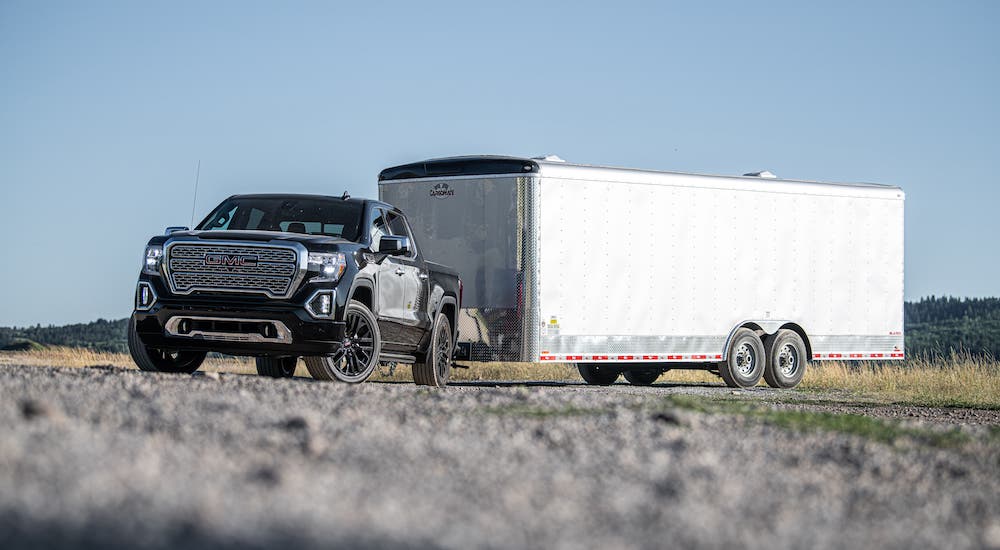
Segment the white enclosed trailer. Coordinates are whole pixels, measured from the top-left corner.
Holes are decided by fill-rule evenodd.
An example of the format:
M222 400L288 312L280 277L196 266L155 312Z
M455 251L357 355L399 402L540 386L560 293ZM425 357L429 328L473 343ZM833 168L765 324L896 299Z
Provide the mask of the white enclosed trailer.
M649 383L669 368L703 368L719 372L729 385L746 387L764 378L777 387L797 385L808 360L891 360L903 358L903 190L887 185L830 183L778 179L768 174L735 177L587 166L554 160L483 156L436 159L385 169L379 176L380 198L406 211L424 253L458 269L465 287L459 324L459 357L479 361L576 362L588 383L611 383L623 372L632 383Z

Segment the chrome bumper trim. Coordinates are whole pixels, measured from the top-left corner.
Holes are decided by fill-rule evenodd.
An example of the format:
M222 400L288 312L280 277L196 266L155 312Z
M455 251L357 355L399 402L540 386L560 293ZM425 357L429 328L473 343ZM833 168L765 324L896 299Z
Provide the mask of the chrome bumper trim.
M280 321L265 319L229 318L217 317L187 316L176 316L169 319L164 327L166 334L173 337L198 338L215 341L261 343L271 343L292 344L292 334L285 324ZM265 323L274 327L276 336L268 337L256 332L251 333L223 332L196 330L186 333L179 332L179 326L182 321L211 321L257 323Z

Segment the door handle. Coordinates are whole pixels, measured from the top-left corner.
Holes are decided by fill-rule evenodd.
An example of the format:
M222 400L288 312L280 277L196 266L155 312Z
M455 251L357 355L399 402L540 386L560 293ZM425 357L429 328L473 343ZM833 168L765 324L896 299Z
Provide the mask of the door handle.
M397 268L394 273L399 276L401 276L405 274L405 270L401 267L397 267Z

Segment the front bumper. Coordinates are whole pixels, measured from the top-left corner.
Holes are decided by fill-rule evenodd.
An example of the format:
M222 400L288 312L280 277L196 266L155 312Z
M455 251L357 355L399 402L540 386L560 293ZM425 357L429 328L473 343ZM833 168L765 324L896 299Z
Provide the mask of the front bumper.
M169 296L157 282L151 282L157 293L155 302L148 310L136 309L133 313L137 335L147 347L166 350L210 351L232 355L253 356L291 356L328 355L337 351L344 339L345 325L343 321L313 318L300 303L241 296ZM258 327L273 326L277 331L266 329L256 333Z

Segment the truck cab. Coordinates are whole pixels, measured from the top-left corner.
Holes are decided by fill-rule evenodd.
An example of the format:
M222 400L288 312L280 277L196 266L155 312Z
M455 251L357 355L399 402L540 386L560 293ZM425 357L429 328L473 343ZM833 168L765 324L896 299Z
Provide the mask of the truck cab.
M277 377L291 376L300 357L314 378L356 383L367 379L380 362L412 363L417 383L444 385L450 373L455 339L455 316L460 304L460 283L455 270L425 260L404 213L390 204L373 200L311 195L261 194L229 196L192 230L174 227L148 241L136 290L135 309L129 324L129 347L136 364L145 371L195 372L209 352L255 357L259 374Z

